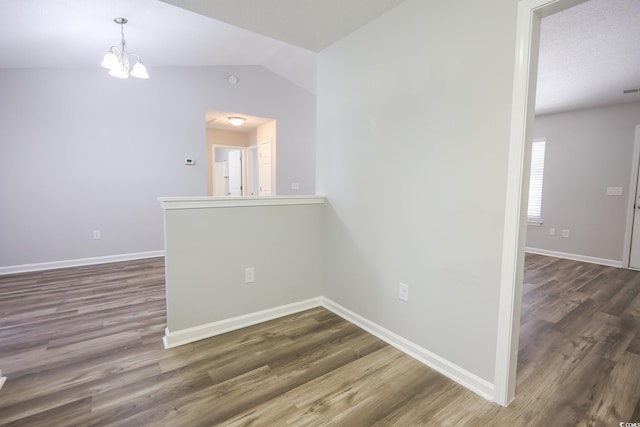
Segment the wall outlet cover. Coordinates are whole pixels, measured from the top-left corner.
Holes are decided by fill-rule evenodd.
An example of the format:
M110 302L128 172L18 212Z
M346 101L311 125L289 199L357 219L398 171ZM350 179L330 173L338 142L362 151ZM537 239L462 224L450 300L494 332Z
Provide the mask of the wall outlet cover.
M245 283L251 283L255 281L255 271L254 267L249 267L245 269Z
M398 298L403 301L408 302L409 296L409 285L401 282L399 285Z

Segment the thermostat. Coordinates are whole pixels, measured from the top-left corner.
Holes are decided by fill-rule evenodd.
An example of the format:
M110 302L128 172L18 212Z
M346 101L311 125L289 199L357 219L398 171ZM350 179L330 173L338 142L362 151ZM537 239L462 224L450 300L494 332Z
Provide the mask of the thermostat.
M195 165L195 159L191 158L185 158L185 165Z

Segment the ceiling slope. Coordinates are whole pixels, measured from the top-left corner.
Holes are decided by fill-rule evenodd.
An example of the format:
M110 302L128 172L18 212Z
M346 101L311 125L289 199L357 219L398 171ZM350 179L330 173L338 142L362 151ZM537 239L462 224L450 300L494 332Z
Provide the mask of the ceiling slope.
M156 0L0 0L0 16L7 17L0 28L0 68L78 68L97 67L109 46L119 44L120 28L112 20L122 15L130 20L124 28L129 51L140 54L152 77L154 67L185 66L215 66L260 65L310 92L315 93L316 54L308 50Z
M359 28L373 20L405 0L235 0L160 0L167 3L268 36L315 52L319 52Z

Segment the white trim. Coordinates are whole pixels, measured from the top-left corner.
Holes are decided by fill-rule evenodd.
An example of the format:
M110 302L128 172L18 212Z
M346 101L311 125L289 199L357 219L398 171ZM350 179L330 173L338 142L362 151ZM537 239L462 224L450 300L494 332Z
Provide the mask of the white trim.
M530 226L539 227L544 223L540 220L527 220L527 225Z
M526 230L526 201L522 199L523 192L524 154L525 142L530 138L533 121L540 20L542 16L550 14L580 3L587 0L521 0L517 7L516 46L512 103L504 224L501 274L499 294L498 323L494 387L495 391L495 402L506 407L515 397L520 307L521 301L523 265Z
M321 296L314 298L290 304L234 317L172 332L167 327L163 338L164 348L171 348L186 344L243 328L313 308L321 306L322 300Z
M367 319L324 297L317 297L299 302L260 311L172 332L166 327L163 342L165 349L172 348L243 328L320 306L356 325L406 354L488 400L494 401L494 386L489 382L437 355Z
M134 260L159 257L163 257L165 253L164 250L151 251L125 254L85 258L58 261L38 263L0 267L0 275L56 269L63 268L83 266Z
M523 196L525 152L526 141L530 131L528 127L535 95L535 77L530 79L530 73L535 73L536 52L534 35L539 29L539 17L537 23L534 14L534 5L529 1L524 0L518 3L516 35L516 50L511 119L504 225L501 277L499 294L498 320L494 385L495 389L495 401L501 405L506 406L515 398L515 387L517 363L517 357L523 264L523 241L525 218L527 210Z
M635 203L638 187L638 178L640 159L640 125L637 125L635 129L634 148L632 163L629 192L628 197L628 204L623 249L623 268L630 268L630 260L633 226L635 211Z
M486 399L490 401L494 401L494 385L487 381L439 356L408 340L326 298L323 298L323 302L322 306L348 321L356 325L389 344L404 353Z
M589 263L613 267L622 268L623 266L623 262L619 260L614 260L594 257L583 255L554 251L550 250L526 247L526 252L529 253L553 257Z
M325 198L321 196L272 196L266 197L248 196L242 197L160 197L158 198L164 210L183 209L216 208L237 207L263 206L294 205L321 204L325 203Z

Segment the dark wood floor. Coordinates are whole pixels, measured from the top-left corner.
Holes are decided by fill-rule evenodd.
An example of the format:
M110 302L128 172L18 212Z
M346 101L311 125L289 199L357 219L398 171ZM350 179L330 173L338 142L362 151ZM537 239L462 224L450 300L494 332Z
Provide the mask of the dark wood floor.
M165 322L163 262L158 259L4 276L0 276L0 367L8 380L0 392L0 425L49 426L117 425L122 426L326 426L446 426L618 426L622 422L640 422L640 273L528 254L525 275L517 399L508 409L489 403L349 323L320 308L165 351L161 343Z

